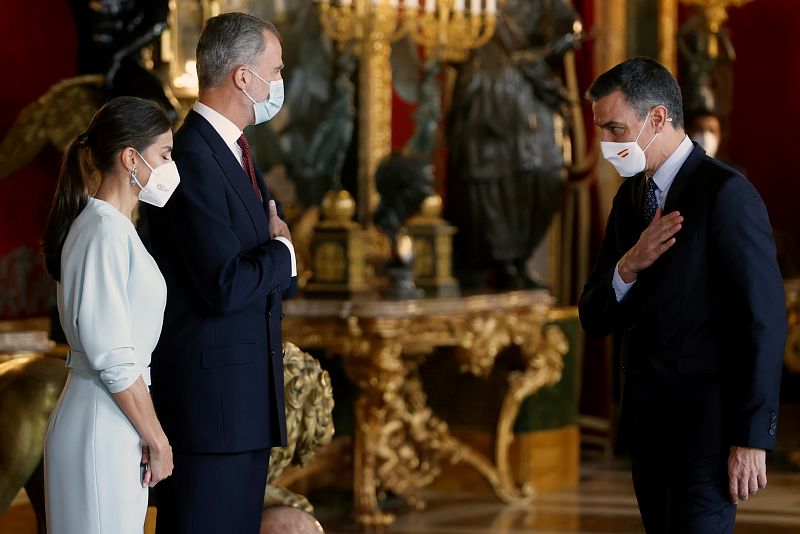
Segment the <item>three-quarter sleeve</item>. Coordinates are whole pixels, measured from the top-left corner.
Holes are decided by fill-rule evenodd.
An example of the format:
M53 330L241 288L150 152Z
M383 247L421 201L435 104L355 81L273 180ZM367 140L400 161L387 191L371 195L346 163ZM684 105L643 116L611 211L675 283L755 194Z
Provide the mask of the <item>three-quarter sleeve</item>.
M90 365L99 372L100 378L112 394L129 388L143 372L135 356L131 328L131 309L127 293L127 285L130 272L131 249L128 236L111 228L104 229L103 222L88 242L84 259L77 317L77 326L86 357Z

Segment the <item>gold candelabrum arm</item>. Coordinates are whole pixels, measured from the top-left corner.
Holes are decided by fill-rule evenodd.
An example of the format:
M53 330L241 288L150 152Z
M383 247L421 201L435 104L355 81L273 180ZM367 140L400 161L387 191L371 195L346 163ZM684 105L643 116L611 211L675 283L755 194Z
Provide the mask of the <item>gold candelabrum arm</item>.
M466 59L470 50L485 45L494 33L496 22L496 15L492 13L474 13L466 14L462 11L450 14L443 10L437 14L429 12L409 20L409 31L414 35L414 40L424 48L428 56L438 55L442 60L460 62Z
M469 12L465 10L465 0L424 0L424 5L420 5L419 0L406 0L401 7L397 0L345 0L335 5L328 0L319 1L321 23L326 34L340 45L354 41L361 43L366 37L369 41L379 38L390 44L410 33L416 42L425 49L428 55L438 55L446 61L463 61L470 50L485 45L494 33L496 26L496 0L486 0L485 7L482 0L470 0Z
M332 40L336 41L338 45L343 45L351 41L360 39L363 35L363 28L362 19L356 14L356 8L352 4L348 5L337 5L331 6L329 2L320 2L320 19L323 30Z

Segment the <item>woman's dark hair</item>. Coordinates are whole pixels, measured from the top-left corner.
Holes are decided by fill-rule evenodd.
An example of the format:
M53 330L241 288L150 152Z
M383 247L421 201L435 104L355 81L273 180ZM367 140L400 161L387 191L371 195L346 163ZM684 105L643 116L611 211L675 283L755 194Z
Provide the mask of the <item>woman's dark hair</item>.
M96 112L87 130L71 142L64 156L60 173L42 243L47 271L58 282L61 278L61 260L62 250L71 225L85 207L89 198L92 172L96 171L100 175L111 172L114 168L120 151L127 147L133 147L141 153L154 142L156 137L169 130L171 125L164 110L155 102L141 98L124 96L112 99Z

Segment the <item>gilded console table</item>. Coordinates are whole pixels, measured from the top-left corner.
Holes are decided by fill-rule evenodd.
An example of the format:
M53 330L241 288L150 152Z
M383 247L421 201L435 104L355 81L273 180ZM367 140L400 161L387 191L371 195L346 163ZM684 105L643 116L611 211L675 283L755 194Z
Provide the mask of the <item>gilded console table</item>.
M566 337L557 326L544 326L554 299L543 289L450 298L394 301L368 298L351 300L292 300L285 303L284 338L305 349L322 349L342 356L345 372L361 388L355 407L354 494L357 520L366 527L381 527L392 523L393 517L379 509L379 495L390 490L416 506L423 506L419 492L438 475L442 461L462 462L473 467L491 484L499 498L510 503L529 502L534 492L531 486L518 487L512 479L508 455L514 422L522 402L543 387L560 381L564 356L568 350ZM527 367L508 376L509 387L498 418L495 456L493 461L452 437L446 423L433 414L427 403L418 370L419 366L436 347L456 346L461 370L480 376L488 375L499 352L510 345L519 345Z

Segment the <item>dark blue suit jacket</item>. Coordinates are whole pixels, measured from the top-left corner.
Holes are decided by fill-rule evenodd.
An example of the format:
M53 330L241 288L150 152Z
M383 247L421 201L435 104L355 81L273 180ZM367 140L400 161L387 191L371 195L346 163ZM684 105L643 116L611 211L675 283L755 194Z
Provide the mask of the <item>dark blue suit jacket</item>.
M296 286L291 275L291 253L283 243L270 239L268 224L268 192L259 173L258 180L264 200L261 204L242 168L222 138L202 116L192 111L174 137L173 157L181 175L181 184L163 209L146 206L148 245L166 280L168 292L163 331L152 359L152 395L158 416L174 449L179 452L230 453L276 446L286 443L281 332L282 302Z
M583 327L588 333L601 336L616 332L620 337L623 384L617 449L641 455L671 453L692 459L726 452L733 445L770 449L774 448L781 372L787 324L782 278L777 265L775 247L765 207L754 187L738 172L707 155L696 145L668 191L664 214L677 210L686 218L673 246L641 274L622 302L617 303L611 281L616 263L637 241L644 228L643 209L645 178L643 173L625 181L615 197L597 262L580 298L580 315Z

